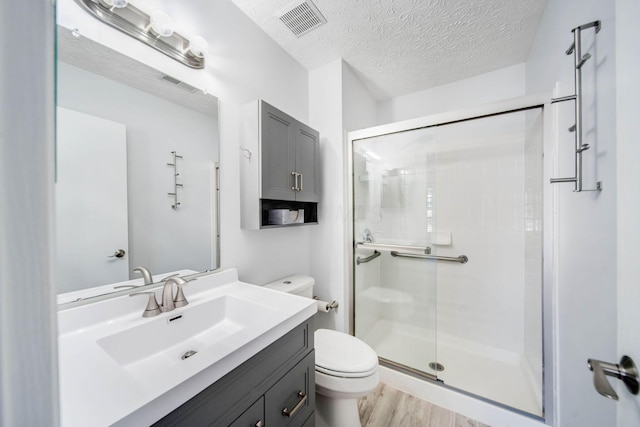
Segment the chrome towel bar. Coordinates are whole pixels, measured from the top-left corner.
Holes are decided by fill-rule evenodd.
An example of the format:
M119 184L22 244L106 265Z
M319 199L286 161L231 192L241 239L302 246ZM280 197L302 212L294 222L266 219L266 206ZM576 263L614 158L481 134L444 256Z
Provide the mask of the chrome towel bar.
M381 253L376 250L375 250L373 254L369 256L364 258L358 257L356 259L356 264L358 265L362 263L367 263L381 255Z
M391 251L390 254L394 257L400 257L413 258L434 260L454 262L458 262L463 264L468 262L468 257L465 255L461 255L457 257L453 257L433 255L426 255L419 254L403 253L395 251Z

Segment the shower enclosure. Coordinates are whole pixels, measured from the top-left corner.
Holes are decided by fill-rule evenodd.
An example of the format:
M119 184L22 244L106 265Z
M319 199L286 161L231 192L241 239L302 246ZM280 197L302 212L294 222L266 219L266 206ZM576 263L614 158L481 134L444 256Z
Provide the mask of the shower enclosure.
M432 124L416 126L415 120L352 133L350 137L353 214L353 333L367 343L378 353L381 363L534 416L543 418L542 189L542 107L537 106L464 119L449 119L445 116Z

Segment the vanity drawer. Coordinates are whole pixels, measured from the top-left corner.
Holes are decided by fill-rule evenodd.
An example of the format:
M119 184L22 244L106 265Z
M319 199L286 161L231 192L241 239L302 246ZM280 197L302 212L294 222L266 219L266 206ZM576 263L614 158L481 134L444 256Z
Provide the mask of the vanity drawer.
M239 417L232 423L231 423L229 427L262 427L265 425L264 418L264 397L262 397L257 401Z
M187 426L191 427L204 426L226 427L239 421L257 402L262 401L267 405L268 401L264 395L270 391L293 370L297 369L301 362L311 356L311 377L314 373L313 346L313 317L298 326L219 380L154 424L154 426ZM315 379L313 376L305 387L305 394L311 385L313 401L309 395L307 402L315 402ZM265 425L275 427L289 424L280 424L280 419L275 423L268 423L262 418ZM296 412L297 425L302 425L306 417L298 417L297 413L302 410ZM280 412L290 402L286 402L279 410ZM312 405L311 412L316 407Z
M313 412L315 407L315 355L312 351L272 387L265 394L265 417L267 426L301 426Z

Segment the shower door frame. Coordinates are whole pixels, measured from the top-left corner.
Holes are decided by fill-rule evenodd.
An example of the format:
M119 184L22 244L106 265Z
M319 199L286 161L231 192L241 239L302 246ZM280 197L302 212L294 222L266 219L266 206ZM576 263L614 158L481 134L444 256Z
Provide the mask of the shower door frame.
M349 333L355 336L355 297L354 293L355 283L354 251L356 244L353 227L354 217L354 193L353 142L362 139L450 124L471 120L538 108L542 109L543 143L543 169L542 173L543 185L543 209L542 282L543 386L542 390L543 416L539 417L476 395L472 396L535 419L543 420L546 424L555 425L555 403L556 377L553 373L555 348L554 338L555 322L555 300L557 269L557 236L556 225L557 187L548 183L553 176L558 176L558 138L554 137L558 131L558 108L551 108L552 93L544 93L519 97L458 110L430 115L349 132L346 136L345 153L346 162L345 166L346 204L349 213L345 228L345 251L347 255L348 275L348 310L347 314ZM393 363L387 363L396 369L416 374L427 380L434 380L429 374L419 373ZM440 386L448 387L464 394L469 394L462 390L437 382Z

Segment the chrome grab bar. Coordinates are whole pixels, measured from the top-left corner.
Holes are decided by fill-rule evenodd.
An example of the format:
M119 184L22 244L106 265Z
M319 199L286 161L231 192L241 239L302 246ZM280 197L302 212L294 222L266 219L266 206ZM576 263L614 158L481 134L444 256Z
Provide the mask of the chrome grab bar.
M425 254L431 254L431 247L427 246L400 245L369 242L357 242L356 245L357 248L369 249L392 250L405 250L420 251Z
M463 264L468 262L468 257L465 255L461 255L457 257L453 257L433 255L428 255L404 253L399 252L395 251L391 251L390 254L394 257L401 257L414 258L436 260L454 262L458 262Z
M356 259L356 264L358 265L362 263L367 263L381 255L381 253L376 250L375 250L373 254L369 256L364 258L358 257Z

